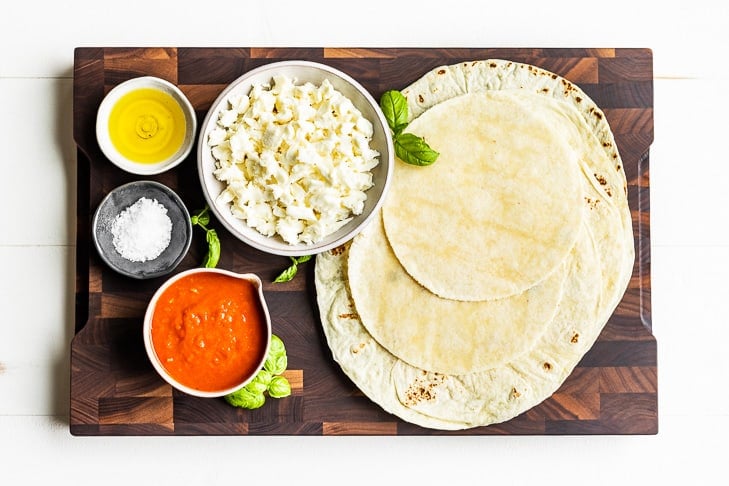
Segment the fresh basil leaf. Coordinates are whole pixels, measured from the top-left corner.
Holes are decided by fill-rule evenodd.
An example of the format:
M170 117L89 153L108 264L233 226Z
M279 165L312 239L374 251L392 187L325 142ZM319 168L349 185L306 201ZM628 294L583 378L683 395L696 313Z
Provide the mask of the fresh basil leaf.
M207 226L210 222L209 207L207 206L202 209L197 211L191 218L192 224L195 225L199 225L203 227Z
M303 255L305 256L300 256L295 258L295 261L298 263L303 263L308 261L311 259L311 255Z
M291 395L291 386L288 380L283 376L274 376L270 383L268 390L269 395L273 398L282 398Z
M279 337L272 333L268 353L270 355L277 356L282 355L286 353L285 346L283 342Z
M208 268L212 268L216 267L219 261L221 248L220 247L220 242L216 232L213 228L206 231L206 239L208 243L208 251L203 262L204 267Z
M259 383L263 385L267 388L270 383L270 382L273 377L272 373L264 369L261 369L256 376L253 381L257 383Z
M281 283L291 281L296 275L298 271L298 264L306 262L311 259L311 255L303 255L305 256L293 257L288 257L291 261L291 265L277 276L274 280L274 283Z
M288 366L286 351L283 341L279 337L274 334L272 334L267 356L263 366L263 370L268 372L272 375L278 375L284 372Z
M261 395L265 393L269 387L270 379L268 383L263 383L255 379L248 383L245 387L247 390L256 395L261 394Z
M265 397L264 393L255 393L245 387L240 389L225 396L224 399L230 404L234 406L249 409L253 409L260 408L265 402Z
M208 244L208 250L201 265L207 268L212 268L216 267L219 261L221 248L219 239L215 230L207 227L210 222L209 208L206 204L205 208L196 211L190 218L192 225L201 227L206 233L206 240Z
M242 388L224 397L227 402L233 406L250 409L258 408L264 405L266 392L271 398L282 398L291 395L291 386L288 380L282 376L288 365L286 350L283 342L277 335L271 334L271 341L264 366L257 374L253 380Z
M283 271L274 279L274 283L281 283L290 281L294 278L297 273L298 269L298 264L294 261L288 268Z
M396 155L403 161L412 165L425 166L430 165L437 160L439 153L431 148L422 138L410 133L401 133L394 141Z
M286 370L287 366L287 357L284 353L283 355L273 356L268 356L264 363L264 369L268 371L273 375L278 375L282 373Z
M382 94L380 101L380 106L391 130L393 131L394 136L398 136L408 124L408 105L405 96L400 92L396 90L389 90Z

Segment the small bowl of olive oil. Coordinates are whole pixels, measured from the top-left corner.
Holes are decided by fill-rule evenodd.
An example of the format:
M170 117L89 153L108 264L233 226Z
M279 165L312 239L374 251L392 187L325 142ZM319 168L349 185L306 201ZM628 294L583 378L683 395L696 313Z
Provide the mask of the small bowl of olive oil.
M142 76L125 81L111 89L102 101L97 112L96 129L97 140L102 151L110 161L123 170L137 175L152 175L161 173L178 165L189 155L194 144L197 125L196 115L192 104L178 87L166 80L151 76Z

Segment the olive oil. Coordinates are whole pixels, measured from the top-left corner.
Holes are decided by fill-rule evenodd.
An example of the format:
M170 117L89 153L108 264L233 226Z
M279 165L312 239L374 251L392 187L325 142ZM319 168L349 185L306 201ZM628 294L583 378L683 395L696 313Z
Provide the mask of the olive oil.
M109 133L112 144L121 155L134 162L150 164L159 163L173 156L180 148L184 142L186 129L185 116L181 106L170 94L156 88L141 88L129 92L120 98L112 108L109 120Z

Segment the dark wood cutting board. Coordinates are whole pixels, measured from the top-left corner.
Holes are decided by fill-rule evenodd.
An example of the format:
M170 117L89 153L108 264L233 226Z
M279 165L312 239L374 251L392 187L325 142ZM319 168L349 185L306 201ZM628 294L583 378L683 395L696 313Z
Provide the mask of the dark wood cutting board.
M657 434L657 344L652 334L650 275L649 147L653 139L653 98L652 53L649 49L327 48L98 48L76 48L74 71L74 136L78 149L78 193L76 307L75 336L71 345L70 432L75 435L444 435ZM596 343L559 390L542 404L505 423L456 432L435 431L406 423L378 408L351 383L332 359L319 323L313 287L313 261L304 265L292 283L272 284L274 277L289 264L288 258L268 255L240 243L213 220L222 240L221 268L258 273L264 281L275 333L285 341L289 358L288 376L293 388L291 397L270 400L261 408L252 411L233 408L220 399L199 399L175 391L158 377L145 355L141 329L146 303L164 278L141 281L131 280L108 269L99 258L90 239L90 220L99 202L112 188L140 177L123 173L104 158L95 139L95 113L104 95L119 82L142 75L158 76L178 85L194 104L200 122L223 87L250 69L276 60L305 59L327 63L355 77L378 99L385 89L401 89L437 65L492 58L500 58L529 63L557 73L578 85L606 112L624 162L628 182L637 257L629 289ZM177 169L151 178L176 189L191 211L204 207L194 152ZM205 251L204 235L199 232L178 271L199 266Z

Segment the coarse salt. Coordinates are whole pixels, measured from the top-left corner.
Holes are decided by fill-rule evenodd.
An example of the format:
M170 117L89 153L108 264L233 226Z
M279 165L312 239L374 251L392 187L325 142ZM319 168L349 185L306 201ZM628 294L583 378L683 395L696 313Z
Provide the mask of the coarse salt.
M114 247L123 258L135 262L143 262L155 259L168 247L171 239L172 223L167 213L167 209L155 199L142 197L133 204L116 216L111 226Z

